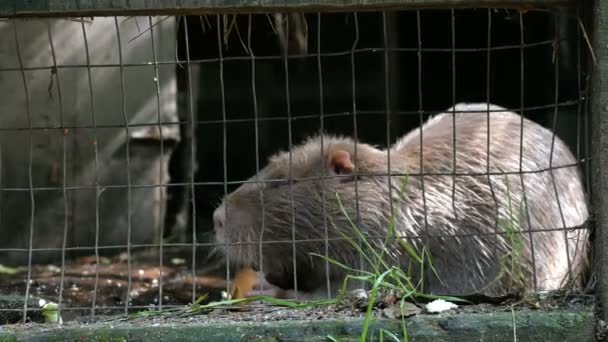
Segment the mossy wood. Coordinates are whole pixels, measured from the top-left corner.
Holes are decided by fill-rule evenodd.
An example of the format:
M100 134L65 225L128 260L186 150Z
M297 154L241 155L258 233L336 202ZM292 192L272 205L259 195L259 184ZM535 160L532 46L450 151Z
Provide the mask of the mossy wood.
M69 325L58 328L52 325L22 326L7 326L0 331L0 341L124 341L128 340L201 341L328 341L328 335L339 341L357 341L361 333L363 318L348 318L343 320L276 321L272 322L208 323L181 322L175 319L169 323L146 321L122 323L83 325ZM453 341L492 341L496 342L529 341L540 341L577 342L594 341L594 316L590 307L586 307L581 310L531 311L468 313L432 315L420 315L406 320L409 340L422 342ZM380 329L388 331L402 339L401 320L382 319L376 322L373 330L377 341Z
M595 261L598 283L597 292L605 309L608 302L608 181L608 2L604 0L590 1L586 18L593 28L592 37L592 47L595 58L590 74L592 78L591 93L591 167L591 192L595 225ZM608 310L603 309L603 318L608 320Z
M506 7L526 9L537 7L569 6L576 4L575 0L449 0L227 0L223 1L215 0L67 0L60 1L53 0L0 0L0 17L33 17L96 16L119 15L123 16L146 15L193 15L217 13L292 11L326 11L396 9L431 8L490 7Z

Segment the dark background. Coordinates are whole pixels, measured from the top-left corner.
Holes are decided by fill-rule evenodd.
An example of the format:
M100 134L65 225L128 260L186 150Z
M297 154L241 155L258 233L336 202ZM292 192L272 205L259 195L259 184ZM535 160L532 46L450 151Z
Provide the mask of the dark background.
M167 227L176 227L178 211L189 208L185 240L191 240L193 227L200 242L205 242L212 227L211 214L225 192L234 190L239 184L230 184L224 189L224 182L243 181L256 173L256 162L263 168L269 155L289 147L289 114L291 118L291 142L295 144L322 128L329 133L356 136L362 141L384 146L416 127L431 114L447 109L457 102L489 102L519 111L522 105L527 108L523 115L556 131L570 146L579 159L584 159L584 118L579 113L579 78L584 87L585 75L579 75L579 49L584 52L575 18L541 11L523 13L523 39L527 46L521 47L520 13L515 10L471 10L438 10L420 11L418 20L416 11L391 12L386 14L387 41L392 50L385 56L384 22L382 12L322 14L319 27L317 14L307 14L309 57L288 57L287 73L279 44L266 15L251 15L251 48L255 56L255 88L257 95L258 136L257 151L252 80L252 63L246 50L249 24L248 15L237 16L237 25L241 40L233 27L225 45L222 16L187 17L179 23L178 54L180 61L190 59L190 70L186 64L178 68L180 120L190 120L190 99L196 123L193 138L189 124L182 125L182 141L172 159L170 170L173 183L190 181L192 137L196 160L195 215L190 211L190 186L171 187ZM222 104L219 51L223 57L224 108ZM323 103L321 105L319 69L317 55L319 48L321 56ZM390 135L387 139L386 107L390 108ZM556 82L559 113L555 122ZM454 23L454 41L456 52L452 53L452 19ZM286 96L286 73L289 77L289 102ZM421 52L418 56L418 48L435 50ZM488 55L488 44L495 49ZM386 56L389 61L387 74L385 62ZM387 85L390 104L386 103ZM221 28L218 37L217 19ZM186 40L190 48L187 56Z

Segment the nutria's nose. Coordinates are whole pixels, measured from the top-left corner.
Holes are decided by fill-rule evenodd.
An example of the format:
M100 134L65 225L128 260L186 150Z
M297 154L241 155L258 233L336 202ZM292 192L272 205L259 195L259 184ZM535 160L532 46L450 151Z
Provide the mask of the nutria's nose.
M213 216L214 227L215 231L223 229L225 224L225 211L223 206L221 206L215 210Z

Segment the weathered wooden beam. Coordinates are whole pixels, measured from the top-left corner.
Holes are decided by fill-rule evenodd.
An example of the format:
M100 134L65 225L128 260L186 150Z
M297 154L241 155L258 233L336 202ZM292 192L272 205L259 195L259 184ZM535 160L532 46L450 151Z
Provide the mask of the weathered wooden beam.
M320 320L315 319L294 321L206 322L207 317L203 315L189 319L172 318L167 321L140 320L133 323L127 322L97 323L84 325L77 323L60 326L50 324L28 325L5 325L0 332L0 341L111 341L134 340L190 341L241 341L245 340L266 341L328 341L330 336L339 341L358 341L363 327L363 318L330 319ZM587 342L595 341L595 318L591 307L584 307L578 310L535 311L531 310L454 314L446 313L439 315L420 315L406 319L406 329L410 340L422 342L444 341L448 342L477 341L510 342L514 341ZM379 319L369 331L378 340L380 328L388 331L402 339L402 322L398 320Z
M525 9L538 7L543 8L558 6L572 6L577 0L415 0L223 0L94 0L0 0L0 17L82 17L119 15L123 16L148 15L195 15L219 13L252 13L282 11L287 12L292 11L305 12L359 10L379 10L425 8L463 8L484 7L521 8Z
M596 289L603 308L603 319L608 320L608 3L604 0L594 0L592 4L592 9L589 13L592 25L592 48L596 59L592 69L591 96L591 170L593 211L595 223L595 271L598 278L598 285Z

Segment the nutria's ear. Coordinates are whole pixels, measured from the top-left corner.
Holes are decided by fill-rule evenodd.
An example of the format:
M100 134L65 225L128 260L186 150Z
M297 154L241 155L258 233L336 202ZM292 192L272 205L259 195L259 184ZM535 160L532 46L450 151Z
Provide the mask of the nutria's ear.
M351 157L349 152L342 150L338 150L330 152L329 161L330 167L333 172L337 174L348 174L354 172L354 165L352 162Z

